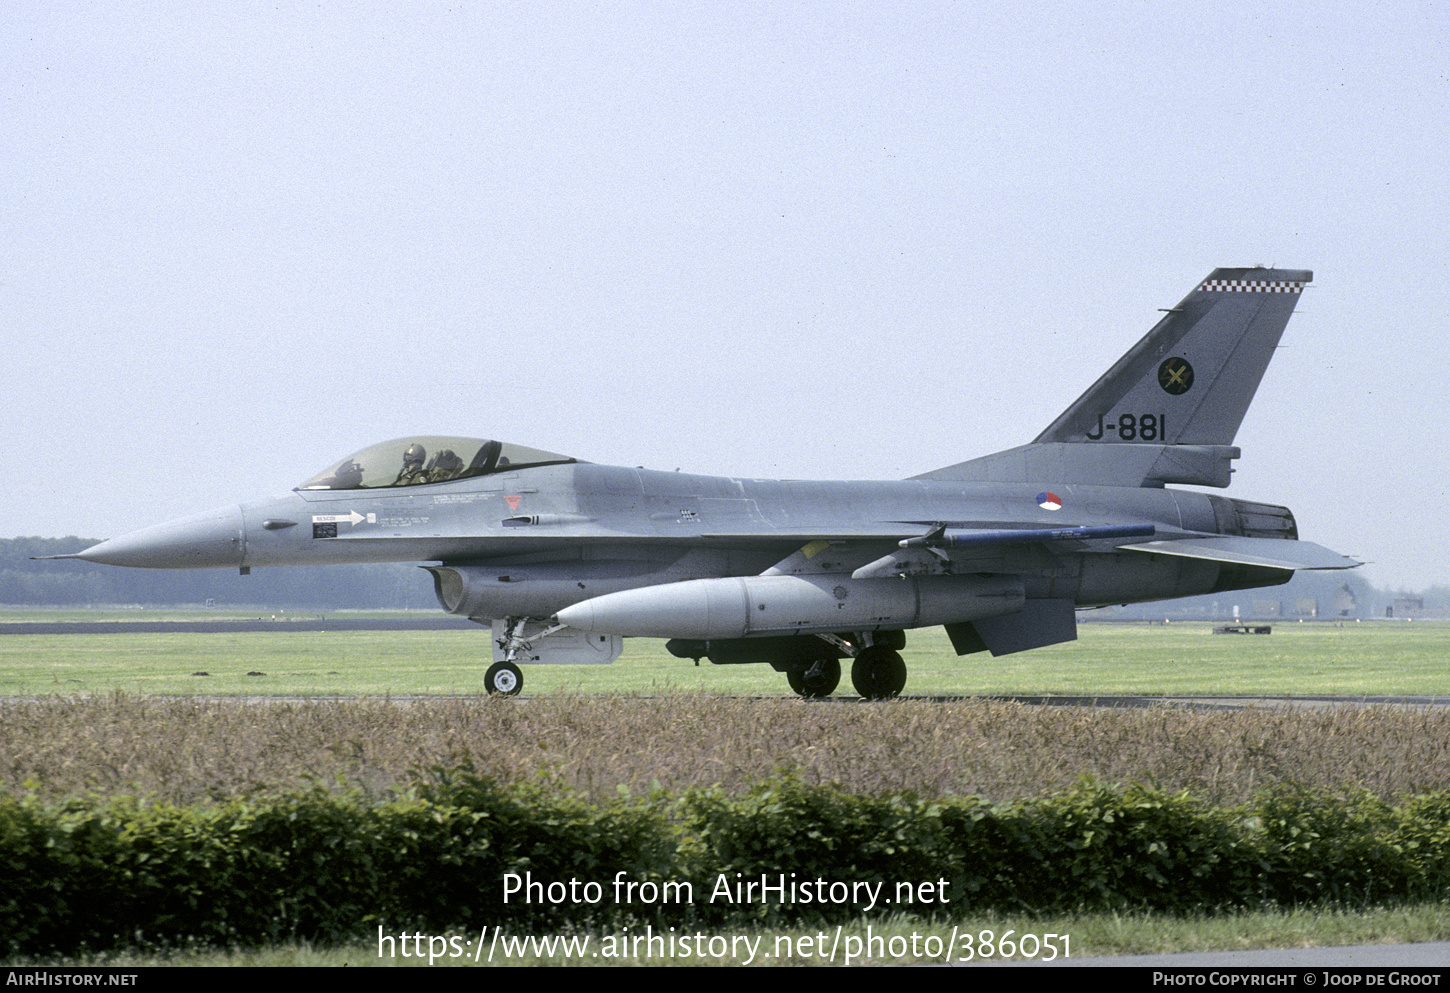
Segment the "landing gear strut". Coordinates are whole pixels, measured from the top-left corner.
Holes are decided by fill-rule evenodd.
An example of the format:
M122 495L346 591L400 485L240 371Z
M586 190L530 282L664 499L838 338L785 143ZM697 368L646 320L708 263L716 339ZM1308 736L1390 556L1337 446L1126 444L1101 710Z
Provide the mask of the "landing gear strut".
M499 661L490 666L485 675L484 681L485 691L491 695L514 696L522 690L523 677L519 668L510 661Z
M807 698L824 698L834 692L840 682L841 668L839 661L834 658L822 658L812 662L804 668L787 670L787 679L791 689L801 696Z
M883 645L877 644L862 649L856 656L852 665L851 676L853 686L863 698L874 700L895 698L904 688L908 672L901 654Z

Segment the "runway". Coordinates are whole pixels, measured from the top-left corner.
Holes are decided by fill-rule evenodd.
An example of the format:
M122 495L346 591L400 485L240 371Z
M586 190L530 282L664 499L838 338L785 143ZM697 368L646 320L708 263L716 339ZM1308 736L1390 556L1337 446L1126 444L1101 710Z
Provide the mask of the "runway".
M1098 708L1145 708L1163 705L1202 710L1235 710L1284 706L1306 709L1321 709L1350 706L1396 705L1441 707L1450 704L1450 696L1378 695L1347 696L1304 694L1277 696L1200 696L1176 695L1057 696L1045 695L1001 696L984 695L976 699L987 699L1041 706L1086 706ZM925 697L915 697L911 699L938 699ZM957 697L939 699L963 699Z

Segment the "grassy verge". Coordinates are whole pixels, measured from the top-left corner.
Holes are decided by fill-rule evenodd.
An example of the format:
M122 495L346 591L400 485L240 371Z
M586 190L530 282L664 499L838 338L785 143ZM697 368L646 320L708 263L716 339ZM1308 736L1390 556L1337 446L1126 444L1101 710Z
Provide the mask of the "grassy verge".
M7 964L211 967L472 967L492 965L848 965L926 964L967 960L980 964L1004 960L998 947L1003 936L1019 946L1024 935L1037 935L1037 959L1051 955L1040 939L1047 934L1068 936L1052 940L1061 955L1064 945L1072 958L1283 948L1328 947L1365 944L1396 944L1450 940L1450 905L1441 903L1357 911L1314 909L1254 912L1183 918L1160 915L1086 914L1053 917L981 916L957 922L955 948L949 952L953 927L901 918L871 924L851 923L841 928L689 931L722 940L705 946L706 955L669 954L668 942L650 958L643 943L630 950L619 942L624 932L566 932L534 938L573 938L573 955L557 947L551 956L532 950L505 957L496 944L489 962L488 941L476 964L472 955L478 934L457 935L467 954L429 958L425 955L403 957L396 944L380 956L376 940L323 949L302 943L251 950L196 950L161 956L128 952L100 957L14 961ZM981 955L983 932L990 932L994 955ZM605 937L614 937L619 954L603 953ZM852 938L859 954L848 963L845 954ZM579 938L590 940L580 954ZM1018 947L1014 959L1028 958Z
M1450 623L1337 623L1278 624L1270 637L1214 636L1208 624L1137 625L1083 624L1078 641L996 659L983 655L956 657L940 628L909 633L907 695L1283 695L1450 694ZM174 695L258 695L316 696L473 694L481 690L483 673L492 658L488 634L478 631L374 631L205 634L15 635L0 637L0 694L131 692ZM524 666L525 694L707 692L790 696L784 677L764 665L716 666L672 658L661 641L634 639L619 662L606 666ZM847 673L839 694L854 696Z

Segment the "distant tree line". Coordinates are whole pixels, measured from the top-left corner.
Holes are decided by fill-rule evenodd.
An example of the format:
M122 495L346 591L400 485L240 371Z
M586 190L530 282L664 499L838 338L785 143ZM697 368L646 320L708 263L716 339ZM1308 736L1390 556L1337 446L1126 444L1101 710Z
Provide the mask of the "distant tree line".
M384 564L256 569L247 577L228 569L164 570L120 568L75 560L33 561L31 557L73 553L98 543L99 539L72 537L58 538L23 537L0 540L0 604L46 606L214 604L219 607L259 607L290 610L381 609L439 609L429 574L411 564Z

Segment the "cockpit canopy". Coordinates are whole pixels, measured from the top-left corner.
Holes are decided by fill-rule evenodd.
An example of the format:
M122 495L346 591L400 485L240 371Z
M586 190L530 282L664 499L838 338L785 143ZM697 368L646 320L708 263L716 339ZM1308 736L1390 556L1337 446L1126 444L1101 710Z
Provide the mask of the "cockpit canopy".
M544 465L575 463L576 459L558 454L494 440L454 437L422 436L397 439L374 445L357 452L322 471L299 486L298 490L342 490L384 488L436 483Z

